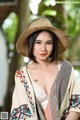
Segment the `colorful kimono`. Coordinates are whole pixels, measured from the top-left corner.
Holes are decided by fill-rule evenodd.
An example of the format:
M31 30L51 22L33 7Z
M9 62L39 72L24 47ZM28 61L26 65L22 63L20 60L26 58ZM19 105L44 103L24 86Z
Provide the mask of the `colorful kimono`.
M65 120L65 119L71 110L72 111L79 112L80 114L80 85L77 80L74 74L74 70L72 66L68 61L64 60L62 63L61 67L53 85L52 86L50 94L50 110L51 120ZM11 111L10 120L46 120L45 116L43 112L40 104L36 97L32 83L32 82L27 70L27 66L26 66L24 67L23 67L17 71L16 70L15 79L15 86L12 99L12 104Z

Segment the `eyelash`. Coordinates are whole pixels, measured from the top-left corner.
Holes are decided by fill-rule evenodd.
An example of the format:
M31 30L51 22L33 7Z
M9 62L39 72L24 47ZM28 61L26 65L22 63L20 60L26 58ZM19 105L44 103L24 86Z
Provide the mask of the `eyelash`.
M45 43L48 44L52 44L52 42L47 42L49 43Z
M38 41L34 42L37 44L41 44L41 42L36 42Z
M47 44L51 45L52 43L53 42L48 42L45 44ZM35 44L41 44L41 42L37 42L36 40Z

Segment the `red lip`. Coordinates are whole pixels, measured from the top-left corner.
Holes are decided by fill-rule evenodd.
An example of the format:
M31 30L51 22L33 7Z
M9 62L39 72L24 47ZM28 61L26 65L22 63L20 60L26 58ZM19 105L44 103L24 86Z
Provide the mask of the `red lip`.
M41 54L40 55L44 56L48 54L46 53L43 53Z

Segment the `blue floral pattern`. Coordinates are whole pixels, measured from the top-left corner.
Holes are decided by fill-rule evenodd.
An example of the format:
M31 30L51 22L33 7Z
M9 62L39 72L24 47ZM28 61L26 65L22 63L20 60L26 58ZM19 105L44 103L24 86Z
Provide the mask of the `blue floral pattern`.
M65 120L67 116L69 113L70 108L75 108L75 109L79 108L80 110L80 95L76 94L72 95L70 100L69 101L69 107L68 108L64 110L63 115L61 119L61 120Z
M10 120L21 120L25 118L30 118L32 116L30 110L31 109L29 109L27 104L23 104L25 105L22 105L17 108L13 109L13 111L12 111Z

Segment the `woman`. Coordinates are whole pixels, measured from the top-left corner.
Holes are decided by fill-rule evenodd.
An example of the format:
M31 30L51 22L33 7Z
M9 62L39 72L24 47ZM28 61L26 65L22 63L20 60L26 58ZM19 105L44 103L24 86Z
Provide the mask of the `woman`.
M15 86L12 101L11 116L11 120L78 120L80 115L80 86L74 75L74 70L72 66L69 62L65 60L61 61L58 60L58 55L62 52L66 50L69 45L69 40L65 33L52 25L49 20L48 20L44 18L40 18L32 23L26 31L22 33L16 45L18 53L24 56L28 56L29 57L31 61L29 65L21 68L15 72Z

